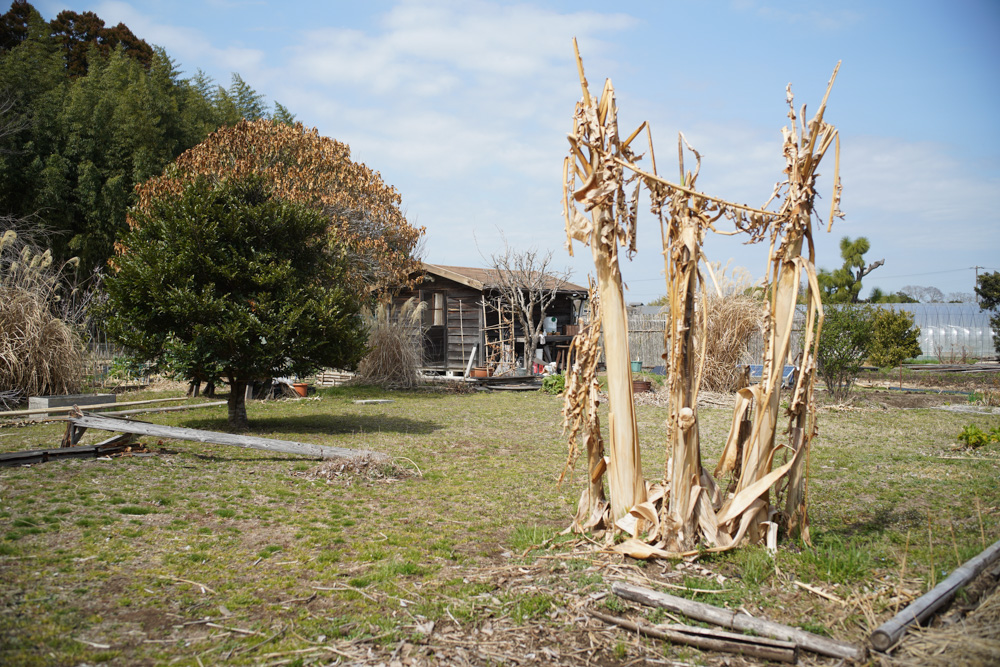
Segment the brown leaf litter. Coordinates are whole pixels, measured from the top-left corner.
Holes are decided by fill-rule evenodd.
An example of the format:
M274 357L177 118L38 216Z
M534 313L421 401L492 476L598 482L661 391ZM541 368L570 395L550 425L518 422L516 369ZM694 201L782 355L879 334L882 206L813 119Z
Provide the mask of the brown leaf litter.
M394 459L384 455L376 454L350 458L341 458L329 459L312 469L302 472L295 472L291 474L313 480L323 479L330 483L337 483L349 486L356 482L371 484L380 483L391 483L413 477L422 477L422 473L409 459L403 458ZM408 467L402 463L407 462L413 467Z

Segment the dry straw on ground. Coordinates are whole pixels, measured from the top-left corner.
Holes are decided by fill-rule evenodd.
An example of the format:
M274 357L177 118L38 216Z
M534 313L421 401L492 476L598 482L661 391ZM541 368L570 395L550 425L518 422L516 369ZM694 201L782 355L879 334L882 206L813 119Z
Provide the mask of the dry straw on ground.
M992 595L981 603L979 607L959 623L948 627L936 627L912 630L895 653L895 657L882 660L886 666L911 667L983 667L1000 664L1000 590L995 590Z
M54 267L49 250L42 252L19 240L15 231L7 230L0 239L0 391L10 396L18 396L71 393L78 390L83 377L84 355L80 337L72 324L62 319L55 308L60 299L60 267Z

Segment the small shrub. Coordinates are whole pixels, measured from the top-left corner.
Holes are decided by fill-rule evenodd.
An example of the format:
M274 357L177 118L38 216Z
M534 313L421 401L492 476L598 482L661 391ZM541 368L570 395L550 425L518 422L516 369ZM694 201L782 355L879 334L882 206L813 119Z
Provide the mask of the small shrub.
M826 308L819 341L817 360L819 374L826 385L828 391L837 401L845 401L861 369L862 363L867 356L872 334L873 312L869 306L845 306Z
M965 426L961 432L957 435L957 440L963 443L968 448L978 448L993 442L1000 442L1000 427L995 427L988 432L982 431L979 427L970 424Z
M562 394L565 389L566 380L564 374L558 374L547 376L543 379L541 391L549 394L558 395Z
M69 269L76 267L75 259L60 267L54 265L50 251L38 249L20 239L13 230L7 230L0 237L0 393L0 408L6 400L14 404L21 396L72 393L78 391L84 376L84 351L77 327L85 322L85 316L74 307L74 293L68 299L63 285Z
M729 275L715 264L721 294L712 290L705 298L699 299L698 308L704 321L704 329L697 328L694 348L700 352L702 331L705 337L705 355L701 388L708 391L728 392L736 389L741 377L742 366L748 363L756 363L753 349L762 339L765 328L765 316L767 305L762 292L747 271L740 266Z
M911 313L881 308L873 311L871 339L869 347L869 359L871 363L882 368L899 366L905 358L919 356L922 352L919 342L920 328L914 325L914 319Z

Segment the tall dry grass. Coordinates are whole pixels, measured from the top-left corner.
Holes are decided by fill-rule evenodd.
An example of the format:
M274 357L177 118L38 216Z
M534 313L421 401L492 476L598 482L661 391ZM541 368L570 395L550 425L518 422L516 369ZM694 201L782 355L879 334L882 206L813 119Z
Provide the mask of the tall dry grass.
M718 289L711 289L700 299L697 306L705 322L703 331L706 338L702 390L717 392L732 392L738 388L742 365L760 362L754 352L754 344L764 335L766 304L759 286L745 269L738 267L728 276L726 269L719 271L716 264L713 271ZM696 334L695 349L701 349L701 331Z
M74 325L60 316L61 302L60 275L68 266L54 267L50 251L42 251L21 240L13 230L7 230L0 238L0 392L11 402L29 395L64 394L79 391L84 374L84 351L80 336Z
M421 363L420 327L425 305L412 297L398 307L382 303L371 309L365 309L361 314L369 331L368 352L359 365L355 383L397 389L413 388L419 383L418 369Z

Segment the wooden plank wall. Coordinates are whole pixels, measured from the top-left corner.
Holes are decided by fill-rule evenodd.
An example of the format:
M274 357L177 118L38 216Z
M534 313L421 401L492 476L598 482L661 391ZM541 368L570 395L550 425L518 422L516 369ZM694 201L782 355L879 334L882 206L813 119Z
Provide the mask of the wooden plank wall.
M480 358L482 318L481 293L468 288L448 290L446 302L447 312L447 327L448 335L446 355L447 370L464 370L474 347L479 346L476 350L477 359L474 365L478 365Z

